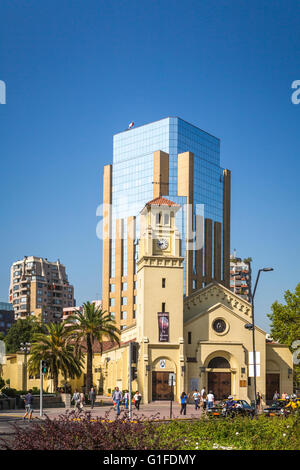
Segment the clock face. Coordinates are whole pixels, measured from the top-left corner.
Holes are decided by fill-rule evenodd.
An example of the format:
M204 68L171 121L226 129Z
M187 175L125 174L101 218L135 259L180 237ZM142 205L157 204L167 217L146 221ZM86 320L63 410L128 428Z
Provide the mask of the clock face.
M226 324L224 320L220 319L218 319L214 321L213 325L213 329L218 333L222 333L224 332L226 328Z
M162 250L164 250L168 248L168 241L165 239L158 239L157 242L157 246Z

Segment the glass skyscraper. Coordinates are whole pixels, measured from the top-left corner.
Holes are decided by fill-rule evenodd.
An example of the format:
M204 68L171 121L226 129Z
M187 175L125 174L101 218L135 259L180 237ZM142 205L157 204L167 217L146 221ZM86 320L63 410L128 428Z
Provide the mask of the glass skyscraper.
M193 212L193 225L195 226L196 214L202 215L204 219L210 219L212 223L207 232L210 238L208 249L213 256L217 245L220 253L223 249L224 237L220 235L224 229L223 225L224 211L224 171L220 164L220 139L177 117L168 117L158 121L132 128L119 133L113 136L113 164L110 168L109 182L106 186L111 196L103 202L111 202L112 208L110 229L112 236L111 244L106 246L105 250L109 252L103 262L110 265L106 270L105 276L110 278L106 283L107 297L115 290L116 262L116 256L117 250L115 237L117 220L122 219L125 237L127 229L128 217L136 216L136 241L134 251L136 260L138 255L139 215L145 204L153 199L154 187L158 183L154 176L154 152L160 151L168 154L168 189L167 194L160 194L184 207L187 202L187 196L179 195L178 188L178 155L187 152L193 153L193 165L192 176L189 184L193 186L192 196ZM186 256L185 245L185 217L182 210L177 214L176 223L182 238L182 256ZM128 266L127 252L128 246L125 240L122 245L122 259L120 277L126 279ZM210 270L206 280L221 277L215 275L216 265L210 261ZM194 251L192 260L193 266L193 276L196 275L196 255ZM218 263L219 269L223 270L223 258L220 254ZM205 249L201 254L203 267L205 270ZM111 299L106 307L114 307L115 300ZM186 260L184 266L184 278L186 283ZM193 279L197 288L202 287L202 282L197 284ZM215 224L219 224L216 232L214 228ZM121 299L121 305L128 301ZM207 229L203 227L203 233ZM183 291L186 292L186 284Z
M153 151L161 150L169 154L169 191L168 198L182 205L186 204L186 197L177 197L177 155L186 151L194 152L194 205L204 205L204 216L215 221L222 222L223 170L220 166L220 140L217 138L177 117L169 117L119 133L113 136L113 174L112 181L113 233L115 233L115 220L121 218L125 221L127 217L138 214L145 204L153 198L153 174ZM184 242L184 236L183 217L179 228ZM112 266L112 276L114 272L114 260ZM123 254L126 260L126 246ZM124 263L125 274L126 276L126 263Z

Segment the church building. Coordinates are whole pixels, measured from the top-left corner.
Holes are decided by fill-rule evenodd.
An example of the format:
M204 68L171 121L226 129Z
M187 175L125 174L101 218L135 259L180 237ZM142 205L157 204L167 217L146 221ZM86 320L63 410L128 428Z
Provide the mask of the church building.
M181 238L176 226L176 214L180 208L179 204L159 196L146 204L140 215L140 234L137 265L136 284L136 323L121 331L121 345L105 351L100 360L101 386L105 393L110 393L118 385L121 390L128 389L129 368L133 366L136 373L133 384L133 390L140 390L144 404L157 400L169 400L171 392L170 377L174 379L174 395L177 402L183 390L187 393L204 388L214 393L216 399L222 399L232 395L236 399L244 399L250 402L254 397L252 331L245 327L252 322L251 304L232 292L221 283L213 280L204 287L184 296L183 292L184 266L184 259L181 255ZM292 372L292 356L287 346L268 341L265 332L256 325L255 333L257 372L257 390L262 396L264 401L271 400L275 391L291 393L293 389ZM131 365L129 351L130 343L134 343L134 352Z

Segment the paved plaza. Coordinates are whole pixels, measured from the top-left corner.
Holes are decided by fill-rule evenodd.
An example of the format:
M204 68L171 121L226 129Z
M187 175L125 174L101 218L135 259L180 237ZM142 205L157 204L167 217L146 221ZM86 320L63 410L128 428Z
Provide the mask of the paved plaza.
M132 411L133 417L148 418L153 417L159 420L170 420L170 402L164 401L159 401L144 405L142 404L138 411L132 404ZM26 420L24 424L23 420L24 410L4 410L0 412L0 435L12 432L13 430L11 424L16 422L22 426L28 426L28 420ZM101 398L103 404L100 407L100 401L97 401L96 405L92 410L90 405L84 406L84 411L91 412L91 418L101 417L111 419L117 419L116 411L112 403L108 398ZM180 415L180 404L172 402L172 419L200 419L198 418L204 414L202 409L195 410L195 406L192 404L188 404L187 407L186 415ZM44 413L50 418L53 419L65 413L66 411L75 409L73 406L69 408L54 408L44 409ZM40 413L39 409L35 409L33 413L33 420L40 419ZM128 413L124 406L120 406L121 410L120 418L125 417Z

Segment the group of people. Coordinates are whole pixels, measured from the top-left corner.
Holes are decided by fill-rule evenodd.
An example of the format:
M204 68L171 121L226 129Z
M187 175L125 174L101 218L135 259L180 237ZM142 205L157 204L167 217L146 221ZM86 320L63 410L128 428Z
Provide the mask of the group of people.
M114 406L116 407L117 415L119 415L121 411L120 408L121 403L124 401L126 411L128 408L129 410L130 396L129 391L125 389L124 397L123 394L119 389L119 387L115 387L112 398ZM139 391L136 391L135 395L133 396L134 404L136 409L139 410L142 396Z
M283 392L281 396L280 395L278 391L276 390L273 397L273 401L275 401L279 399L285 400L289 400L295 397L297 396L293 394L291 395L287 394L289 393Z
M196 389L191 393L188 395L184 392L183 391L180 397L181 408L180 413L186 415L186 406L189 398L192 398L194 401L195 410L202 408L204 410L212 408L214 405L215 399L214 395L212 391L206 392L206 388L204 386L203 388L200 392Z
M74 409L83 409L85 404L85 394L82 392L80 392L75 389L72 399L74 403ZM92 387L88 395L88 399L91 405L92 410L93 409L95 404L96 398L96 392L94 388L95 387Z

